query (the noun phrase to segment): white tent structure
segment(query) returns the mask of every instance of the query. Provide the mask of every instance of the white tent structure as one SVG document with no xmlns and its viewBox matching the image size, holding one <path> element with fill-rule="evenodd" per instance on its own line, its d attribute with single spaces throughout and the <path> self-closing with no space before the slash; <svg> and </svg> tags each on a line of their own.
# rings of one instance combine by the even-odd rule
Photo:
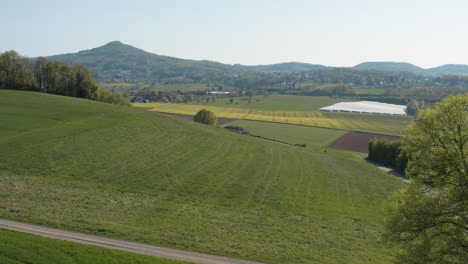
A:
<svg viewBox="0 0 468 264">
<path fill-rule="evenodd" d="M 360 101 L 358 102 L 342 102 L 329 106 L 320 108 L 321 111 L 338 112 L 344 112 L 365 113 L 378 114 L 401 115 L 406 115 L 405 108 L 406 110 L 406 106 L 369 101 Z"/>
</svg>

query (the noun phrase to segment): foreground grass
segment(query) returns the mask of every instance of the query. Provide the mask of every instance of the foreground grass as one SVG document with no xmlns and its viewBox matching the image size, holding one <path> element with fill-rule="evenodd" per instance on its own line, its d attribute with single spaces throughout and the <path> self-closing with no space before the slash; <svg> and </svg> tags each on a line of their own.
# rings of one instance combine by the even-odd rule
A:
<svg viewBox="0 0 468 264">
<path fill-rule="evenodd" d="M 121 107 L 90 101 L 44 94 L 0 90 L 0 213 L 0 217 L 19 220 L 100 235 L 137 241 L 175 248 L 275 263 L 385 263 L 391 261 L 393 253 L 379 242 L 382 228 L 381 202 L 392 192 L 400 188 L 402 183 L 350 154 L 332 150 L 326 152 L 294 147 L 232 133 L 223 129 L 180 120 L 137 108 Z M 318 133 L 316 141 L 323 141 Z"/>
<path fill-rule="evenodd" d="M 386 134 L 399 135 L 409 123 L 410 117 L 400 116 L 380 115 L 328 112 L 310 111 L 306 112 L 296 111 L 287 111 L 267 110 L 251 109 L 232 107 L 224 107 L 208 105 L 184 104 L 158 103 L 135 103 L 134 106 L 150 109 L 151 111 L 187 115 L 195 115 L 200 109 L 206 109 L 214 112 L 217 117 L 269 122 L 293 124 L 305 125 L 346 130 L 379 133 Z"/>
<path fill-rule="evenodd" d="M 156 264 L 175 264 L 183 262 L 162 259 L 154 257 L 133 254 L 125 252 L 69 242 L 20 233 L 0 229 L 0 263 L 5 264 L 33 263 L 38 264 L 43 264 L 58 263 L 63 264 L 70 263 L 93 263 L 97 264 L 104 263 L 121 263 Z"/>
</svg>

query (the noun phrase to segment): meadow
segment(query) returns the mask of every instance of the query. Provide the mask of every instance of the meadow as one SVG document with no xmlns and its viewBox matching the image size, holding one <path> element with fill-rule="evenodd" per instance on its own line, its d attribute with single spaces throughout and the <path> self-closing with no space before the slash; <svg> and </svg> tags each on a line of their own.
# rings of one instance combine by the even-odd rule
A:
<svg viewBox="0 0 468 264">
<path fill-rule="evenodd" d="M 383 88 L 354 88 L 356 94 L 361 95 L 383 95 L 385 93 L 385 89 Z"/>
<path fill-rule="evenodd" d="M 348 99 L 334 98 L 326 96 L 304 96 L 294 95 L 272 94 L 267 96 L 254 96 L 250 101 L 250 97 L 245 96 L 241 97 L 235 97 L 233 103 L 230 103 L 230 98 L 216 98 L 215 102 L 210 101 L 210 102 L 203 101 L 197 104 L 208 106 L 213 106 L 259 110 L 293 111 L 315 111 L 322 107 L 345 101 L 353 101 Z"/>
<path fill-rule="evenodd" d="M 148 89 L 154 89 L 157 91 L 171 92 L 182 91 L 186 92 L 197 91 L 205 91 L 211 89 L 208 85 L 204 83 L 198 83 L 176 84 L 162 84 L 152 85 L 148 83 L 99 83 L 99 85 L 102 89 L 111 90 L 117 92 L 126 93 L 131 92 L 135 92 L 139 90 L 147 88 Z"/>
<path fill-rule="evenodd" d="M 297 125 L 268 122 L 264 122 L 244 120 L 239 120 L 223 125 L 226 126 L 236 126 L 244 128 L 252 135 L 259 136 L 284 142 L 291 144 L 306 144 L 308 148 L 314 148 L 314 152 L 318 148 L 324 148 L 335 141 L 338 138 L 347 133 L 347 131 L 341 130 L 323 128 Z"/>
<path fill-rule="evenodd" d="M 154 257 L 135 254 L 92 246 L 79 244 L 70 242 L 52 239 L 0 229 L 0 263 L 5 264 L 33 263 L 38 264 L 43 264 L 58 263 L 62 264 L 73 263 L 81 263 L 85 264 L 92 263 L 97 264 L 114 263 L 157 264 L 182 264 L 183 262 L 162 259 Z"/>
<path fill-rule="evenodd" d="M 251 108 L 245 108 L 226 106 L 225 107 L 209 105 L 185 104 L 161 103 L 135 103 L 134 106 L 146 108 L 152 111 L 177 114 L 190 115 L 195 115 L 199 110 L 204 109 L 212 111 L 217 117 L 259 121 L 263 121 L 292 124 L 330 128 L 352 131 L 357 131 L 396 135 L 399 135 L 409 123 L 410 117 L 400 116 L 380 115 L 330 112 L 310 111 L 276 110 L 266 110 Z"/>
<path fill-rule="evenodd" d="M 38 93 L 0 90 L 0 217 L 88 233 L 181 249 L 274 263 L 387 263 L 392 261 L 394 253 L 381 242 L 383 218 L 381 211 L 382 202 L 393 192 L 401 188 L 404 184 L 350 153 L 334 150 L 323 151 L 322 145 L 340 134 L 328 135 L 325 130 L 310 132 L 313 137 L 307 139 L 313 147 L 300 148 L 231 132 L 224 129 L 181 120 L 135 107 L 123 107 L 80 99 Z M 286 137 L 288 127 L 284 129 L 278 137 Z M 299 141 L 309 132 L 304 131 Z"/>
</svg>

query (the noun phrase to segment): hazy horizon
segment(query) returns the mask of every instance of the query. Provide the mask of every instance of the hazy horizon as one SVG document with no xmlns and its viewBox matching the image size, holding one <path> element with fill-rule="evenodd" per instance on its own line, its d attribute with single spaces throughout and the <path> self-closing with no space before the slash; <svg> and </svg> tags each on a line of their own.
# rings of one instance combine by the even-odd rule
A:
<svg viewBox="0 0 468 264">
<path fill-rule="evenodd" d="M 0 29 L 0 33 L 5 37 L 0 44 L 0 52 L 13 49 L 28 57 L 45 56 L 76 52 L 101 46 L 112 41 L 119 41 L 152 53 L 185 59 L 208 60 L 231 64 L 255 65 L 288 62 L 298 62 L 336 66 L 353 66 L 362 62 L 377 61 L 408 62 L 424 68 L 428 68 L 447 64 L 468 64 L 468 53 L 463 52 L 468 45 L 468 37 L 464 32 L 464 25 L 468 24 L 468 17 L 463 14 L 468 8 L 468 3 L 456 0 L 438 1 L 370 1 L 364 0 L 352 1 L 306 1 L 302 0 L 282 1 L 230 1 L 222 2 L 210 0 L 198 1 L 116 1 L 105 0 L 97 3 L 87 0 L 79 3 L 48 0 L 40 3 L 33 1 L 16 1 L 3 4 L 5 10 L 0 20 L 5 26 Z"/>
</svg>

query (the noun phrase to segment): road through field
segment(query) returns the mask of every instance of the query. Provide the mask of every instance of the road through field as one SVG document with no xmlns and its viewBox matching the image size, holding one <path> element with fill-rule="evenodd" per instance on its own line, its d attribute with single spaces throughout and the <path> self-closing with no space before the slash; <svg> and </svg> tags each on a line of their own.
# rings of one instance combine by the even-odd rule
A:
<svg viewBox="0 0 468 264">
<path fill-rule="evenodd" d="M 219 256 L 204 254 L 193 252 L 178 250 L 150 245 L 113 239 L 106 238 L 73 232 L 63 230 L 28 224 L 7 220 L 0 219 L 0 229 L 4 229 L 37 235 L 44 237 L 74 242 L 84 244 L 119 250 L 134 253 L 153 256 L 170 259 L 195 263 L 212 264 L 257 264 L 261 262 L 249 261 Z"/>
</svg>

